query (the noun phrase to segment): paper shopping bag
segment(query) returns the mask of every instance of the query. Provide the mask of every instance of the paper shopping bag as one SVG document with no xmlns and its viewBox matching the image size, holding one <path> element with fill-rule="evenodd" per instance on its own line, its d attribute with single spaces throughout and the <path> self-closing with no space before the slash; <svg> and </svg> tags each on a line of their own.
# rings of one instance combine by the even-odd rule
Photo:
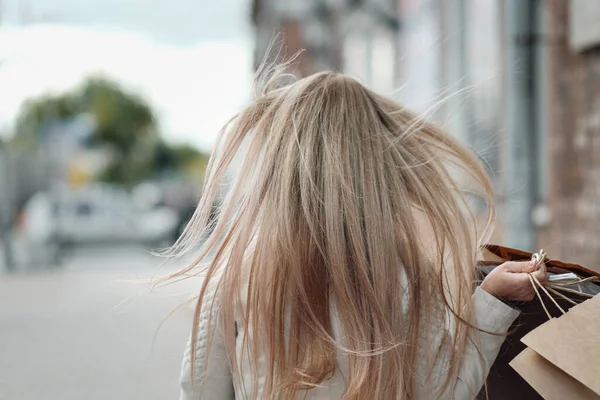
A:
<svg viewBox="0 0 600 400">
<path fill-rule="evenodd" d="M 529 347 L 511 362 L 511 366 L 545 399 L 550 400 L 574 399 L 589 400 L 600 400 L 600 346 L 597 339 L 600 334 L 600 295 L 588 300 L 574 307 L 561 317 L 551 320 L 530 332 L 520 340 Z M 562 395 L 568 392 L 568 396 Z"/>
<path fill-rule="evenodd" d="M 592 390 L 586 387 L 571 376 L 565 373 L 557 367 L 542 357 L 530 348 L 526 348 L 509 364 L 539 393 L 539 397 L 549 400 L 595 400 L 600 399 Z"/>
<path fill-rule="evenodd" d="M 486 388 L 479 394 L 478 399 L 501 400 L 534 400 L 544 398 L 534 390 L 530 384 L 508 364 L 526 349 L 526 345 L 521 342 L 521 338 L 548 321 L 548 317 L 538 299 L 530 302 L 519 304 L 521 314 L 510 329 L 507 337 L 489 373 L 486 383 Z M 479 266 L 484 276 L 496 266 L 508 261 L 523 261 L 532 259 L 532 253 L 495 245 L 488 245 L 483 249 L 479 258 Z M 555 273 L 571 272 L 585 278 L 592 276 L 600 277 L 600 267 L 589 268 L 556 260 L 545 259 L 545 263 L 549 271 Z M 571 302 L 561 299 L 556 299 L 557 303 L 566 311 L 572 307 Z M 555 307 L 548 307 L 551 316 L 557 318 L 563 314 Z M 584 301 L 586 299 L 571 293 L 566 296 L 578 302 Z M 551 304 L 545 293 L 540 293 L 546 303 Z"/>
</svg>

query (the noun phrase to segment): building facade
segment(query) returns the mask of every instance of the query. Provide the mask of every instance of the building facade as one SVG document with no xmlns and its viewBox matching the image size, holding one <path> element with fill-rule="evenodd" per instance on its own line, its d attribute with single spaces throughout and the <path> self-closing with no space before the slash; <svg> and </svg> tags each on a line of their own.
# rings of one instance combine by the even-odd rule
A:
<svg viewBox="0 0 600 400">
<path fill-rule="evenodd" d="M 270 57 L 281 56 L 287 59 L 295 55 L 299 54 L 294 66 L 294 73 L 300 76 L 305 76 L 326 68 L 337 68 L 340 64 L 340 54 L 336 28 L 338 17 L 332 11 L 332 7 L 328 2 L 313 0 L 300 1 L 288 0 L 254 0 L 252 6 L 252 18 L 255 29 L 255 68 Z M 283 54 L 269 53 L 269 49 L 281 50 Z"/>
<path fill-rule="evenodd" d="M 411 109 L 427 115 L 476 152 L 487 167 L 495 186 L 499 213 L 499 229 L 494 240 L 507 245 L 533 251 L 543 247 L 550 256 L 591 266 L 600 260 L 600 116 L 600 3 L 583 0 L 401 0 L 390 1 L 314 0 L 303 2 L 271 0 L 255 0 L 254 17 L 257 34 L 257 60 L 263 54 L 274 33 L 284 32 L 287 54 L 306 49 L 297 72 L 302 76 L 326 68 L 333 68 L 355 75 L 376 90 L 392 94 Z"/>
<path fill-rule="evenodd" d="M 354 75 L 369 85 L 379 89 L 392 91 L 398 77 L 395 69 L 397 53 L 396 49 L 398 25 L 396 1 L 392 0 L 307 0 L 303 1 L 285 0 L 253 0 L 252 17 L 255 29 L 255 68 L 266 58 L 270 44 L 281 45 L 285 57 L 290 57 L 302 51 L 294 64 L 296 75 L 305 76 L 324 69 L 334 69 Z"/>
<path fill-rule="evenodd" d="M 546 246 L 548 254 L 597 268 L 600 261 L 600 34 L 598 30 L 600 18 L 600 6 L 597 2 L 581 1 L 547 0 L 548 25 L 549 105 L 547 141 L 547 168 L 550 172 L 548 201 L 549 217 L 546 225 L 539 228 L 538 246 Z"/>
</svg>

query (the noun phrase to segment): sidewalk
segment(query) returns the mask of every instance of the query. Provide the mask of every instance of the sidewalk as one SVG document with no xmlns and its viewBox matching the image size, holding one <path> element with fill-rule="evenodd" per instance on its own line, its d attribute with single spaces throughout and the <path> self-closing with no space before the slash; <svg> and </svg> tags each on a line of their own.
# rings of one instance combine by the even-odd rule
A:
<svg viewBox="0 0 600 400">
<path fill-rule="evenodd" d="M 12 256 L 15 270 L 20 270 L 24 268 L 39 267 L 43 267 L 49 260 L 44 248 L 42 245 L 27 240 L 24 235 L 16 230 L 12 231 L 11 236 Z M 0 239 L 0 274 L 7 272 L 6 259 L 6 244 Z"/>
<path fill-rule="evenodd" d="M 3 346 L 0 359 L 0 399 L 36 400 L 42 398 L 50 400 L 104 400 L 109 399 L 156 400 L 177 398 L 179 376 L 184 347 L 190 332 L 191 316 L 189 311 L 181 310 L 161 324 L 169 314 L 185 301 L 197 284 L 177 285 L 150 293 L 147 285 L 134 283 L 135 279 L 151 277 L 161 261 L 138 249 L 116 249 L 106 248 L 74 255 L 68 259 L 65 268 L 31 274 L 13 274 L 0 277 L 0 336 L 10 346 Z"/>
</svg>

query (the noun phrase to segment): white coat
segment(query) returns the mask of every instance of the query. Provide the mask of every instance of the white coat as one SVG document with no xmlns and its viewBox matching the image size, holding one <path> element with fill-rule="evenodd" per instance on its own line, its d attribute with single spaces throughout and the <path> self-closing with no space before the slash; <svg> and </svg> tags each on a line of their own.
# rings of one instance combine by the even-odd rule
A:
<svg viewBox="0 0 600 400">
<path fill-rule="evenodd" d="M 232 400 L 247 400 L 241 392 L 235 393 L 223 336 L 222 325 L 218 324 L 211 345 L 208 364 L 205 369 L 208 322 L 208 313 L 204 313 L 200 321 L 195 362 L 194 376 L 201 377 L 206 374 L 205 379 L 197 378 L 192 386 L 189 341 L 184 356 L 181 378 L 181 393 L 180 400 Z M 481 355 L 469 340 L 454 392 L 443 395 L 447 399 L 462 400 L 473 399 L 480 390 L 484 383 L 490 368 L 496 358 L 504 340 L 503 336 L 485 334 L 481 333 Z M 472 296 L 477 326 L 484 331 L 505 333 L 520 313 L 478 287 Z M 339 356 L 338 361 L 339 367 L 334 375 L 319 387 L 309 391 L 306 400 L 327 400 L 340 399 L 346 385 L 343 372 L 345 363 L 344 356 Z M 435 369 L 438 380 L 430 378 L 417 388 L 417 400 L 430 400 L 445 377 L 444 371 L 448 371 L 444 365 L 436 365 Z M 243 368 L 242 383 L 246 382 L 246 387 L 251 387 L 251 379 L 249 360 L 236 360 Z M 430 340 L 434 341 L 433 345 L 439 344 L 442 334 L 438 326 L 429 333 Z M 238 323 L 238 334 L 237 339 L 239 347 L 245 331 L 244 327 Z M 265 370 L 258 371 L 259 383 L 264 380 Z M 336 332 L 335 321 L 332 329 Z M 206 301 L 210 302 L 210 294 Z"/>
</svg>

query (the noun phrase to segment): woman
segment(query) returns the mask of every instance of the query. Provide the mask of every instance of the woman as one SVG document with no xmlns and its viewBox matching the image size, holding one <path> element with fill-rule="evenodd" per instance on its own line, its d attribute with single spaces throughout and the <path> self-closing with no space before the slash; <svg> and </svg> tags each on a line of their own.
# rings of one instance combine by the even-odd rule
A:
<svg viewBox="0 0 600 400">
<path fill-rule="evenodd" d="M 430 123 L 348 77 L 334 72 L 324 72 L 293 82 L 277 70 L 264 83 L 254 102 L 227 125 L 208 166 L 204 194 L 196 214 L 173 250 L 179 254 L 195 247 L 206 229 L 214 228 L 194 262 L 169 279 L 202 276 L 203 282 L 197 301 L 193 330 L 183 363 L 181 399 L 409 399 L 468 399 L 477 394 L 510 326 L 519 312 L 503 302 L 529 300 L 535 295 L 527 274 L 532 272 L 543 282 L 547 273 L 525 263 L 508 263 L 498 268 L 476 288 L 475 258 L 478 249 L 474 217 L 470 212 L 460 183 L 475 183 L 491 205 L 491 185 L 482 167 L 467 150 Z M 217 226 L 206 228 L 212 203 L 226 183 Z M 211 254 L 208 264 L 200 262 Z"/>
</svg>

